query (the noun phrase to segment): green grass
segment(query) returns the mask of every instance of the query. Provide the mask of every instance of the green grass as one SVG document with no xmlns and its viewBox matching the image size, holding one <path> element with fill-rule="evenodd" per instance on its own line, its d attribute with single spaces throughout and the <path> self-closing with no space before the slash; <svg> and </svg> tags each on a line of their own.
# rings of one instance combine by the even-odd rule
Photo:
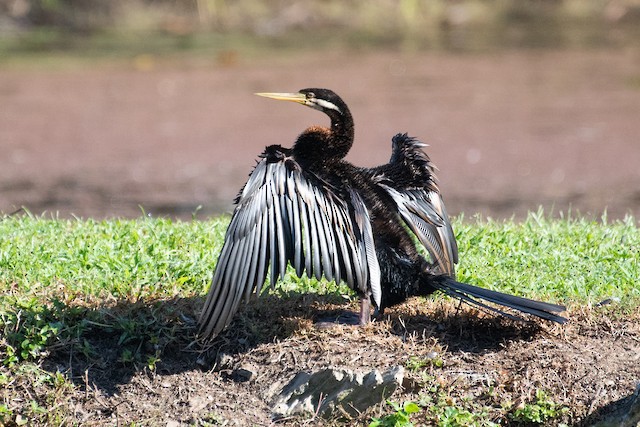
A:
<svg viewBox="0 0 640 427">
<path fill-rule="evenodd" d="M 174 300 L 189 300 L 205 291 L 227 226 L 227 218 L 204 222 L 174 222 L 164 219 L 113 220 L 109 221 L 56 220 L 26 216 L 4 218 L 0 223 L 0 291 L 4 296 L 0 303 L 0 359 L 4 365 L 13 365 L 25 361 L 36 361 L 53 348 L 73 346 L 81 353 L 91 357 L 94 350 L 84 338 L 87 334 L 99 332 L 118 336 L 117 343 L 121 351 L 120 360 L 125 363 L 154 365 L 160 353 L 142 349 L 139 344 L 146 343 L 166 345 L 177 338 L 175 317 L 180 314 L 168 302 Z"/>
<path fill-rule="evenodd" d="M 204 221 L 176 222 L 166 219 L 104 220 L 63 220 L 23 215 L 3 218 L 0 223 L 0 291 L 4 296 L 0 305 L 0 329 L 5 332 L 0 355 L 5 364 L 38 358 L 54 340 L 72 339 L 81 335 L 80 329 L 96 324 L 122 333 L 121 344 L 142 331 L 133 326 L 153 322 L 158 315 L 171 315 L 163 311 L 163 301 L 193 299 L 205 293 L 224 237 L 228 216 Z M 640 280 L 640 232 L 631 217 L 622 222 L 606 223 L 584 220 L 551 220 L 540 214 L 530 214 L 526 221 L 466 221 L 459 219 L 454 222 L 461 255 L 458 277 L 462 281 L 534 298 L 563 303 L 572 306 L 597 303 L 607 299 L 620 300 L 625 307 L 638 305 L 640 294 L 637 284 Z M 335 290 L 335 286 L 313 280 L 291 277 L 280 287 L 286 291 L 325 292 Z M 130 313 L 102 312 L 100 307 L 117 305 L 123 301 L 130 307 L 141 304 L 151 309 L 147 319 L 129 318 Z M 133 356 L 126 353 L 123 361 Z"/>
<path fill-rule="evenodd" d="M 165 219 L 112 220 L 108 221 L 82 220 L 57 220 L 22 216 L 0 220 L 0 284 L 19 288 L 20 292 L 31 293 L 39 288 L 49 288 L 62 284 L 66 291 L 94 296 L 109 295 L 119 298 L 135 297 L 140 298 L 173 296 L 177 294 L 188 295 L 202 292 L 208 282 L 217 252 L 220 248 L 228 222 L 226 218 L 202 222 L 175 222 Z"/>
<path fill-rule="evenodd" d="M 0 286 L 4 294 L 48 296 L 57 289 L 80 296 L 145 299 L 152 298 L 188 297 L 206 292 L 228 222 L 228 217 L 189 222 L 144 218 L 132 220 L 62 220 L 24 215 L 4 218 L 0 222 Z M 475 221 L 454 220 L 454 225 L 461 255 L 458 273 L 460 280 L 519 294 L 578 304 L 597 302 L 605 298 L 622 298 L 635 303 L 640 294 L 637 284 L 640 280 L 640 233 L 633 218 L 606 224 L 583 219 L 567 220 L 550 220 L 541 214 L 531 214 L 524 222 L 483 220 Z M 292 280 L 287 287 L 310 286 L 303 281 Z"/>
<path fill-rule="evenodd" d="M 24 215 L 4 218 L 0 223 L 0 291 L 19 301 L 37 301 L 49 304 L 53 299 L 77 298 L 95 301 L 126 299 L 132 301 L 192 297 L 206 292 L 228 222 L 228 217 L 188 222 L 143 218 L 132 220 L 64 220 Z M 640 280 L 640 232 L 631 217 L 622 222 L 606 223 L 584 220 L 551 220 L 540 214 L 530 214 L 526 221 L 454 221 L 461 256 L 458 271 L 459 279 L 470 283 L 536 298 L 574 304 L 592 304 L 608 298 L 620 299 L 635 305 L 640 294 L 637 284 Z M 312 291 L 319 286 L 319 282 L 292 278 L 282 286 L 288 290 Z M 12 309 L 2 302 L 2 310 Z"/>
<path fill-rule="evenodd" d="M 228 222 L 228 217 L 183 222 L 164 219 L 105 220 L 53 219 L 28 215 L 17 215 L 0 218 L 0 385 L 38 380 L 61 392 L 55 396 L 65 396 L 64 390 L 74 387 L 64 377 L 41 370 L 38 364 L 58 349 L 74 348 L 74 353 L 99 363 L 101 357 L 96 349 L 96 336 L 110 339 L 120 365 L 153 370 L 167 346 L 184 346 L 186 336 L 194 337 L 193 320 L 207 290 Z M 461 257 L 458 273 L 459 280 L 528 297 L 567 304 L 570 310 L 609 299 L 620 302 L 615 310 L 635 309 L 640 301 L 640 230 L 632 218 L 615 222 L 549 218 L 538 212 L 521 222 L 459 219 L 454 221 Z M 313 280 L 289 277 L 281 286 L 283 295 L 290 291 L 313 292 L 344 292 L 344 288 Z M 25 410 L 37 419 L 55 421 L 56 412 L 43 412 L 36 400 Z M 449 408 L 443 403 L 441 416 L 462 419 L 471 415 L 457 407 Z M 16 419 L 11 406 L 0 401 L 0 423 Z M 394 412 L 409 417 L 409 413 L 400 407 Z M 392 419 L 382 418 L 379 422 L 385 425 Z"/>
<path fill-rule="evenodd" d="M 590 221 L 585 219 L 563 220 L 550 220 L 541 213 L 532 214 L 523 222 L 456 222 L 455 228 L 459 244 L 460 257 L 459 280 L 529 297 L 564 302 L 568 304 L 593 304 L 609 298 L 622 300 L 626 303 L 635 305 L 639 302 L 640 290 L 637 285 L 640 278 L 640 232 L 634 219 L 629 217 L 622 221 L 610 223 Z"/>
</svg>

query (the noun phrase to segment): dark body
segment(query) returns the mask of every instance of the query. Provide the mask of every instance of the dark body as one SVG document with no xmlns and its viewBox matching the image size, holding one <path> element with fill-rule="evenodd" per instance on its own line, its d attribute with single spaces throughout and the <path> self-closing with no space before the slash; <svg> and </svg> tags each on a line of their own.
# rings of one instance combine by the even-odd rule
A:
<svg viewBox="0 0 640 427">
<path fill-rule="evenodd" d="M 260 293 L 269 271 L 271 285 L 284 276 L 288 263 L 293 266 L 298 274 L 345 282 L 360 295 L 360 324 L 368 323 L 372 303 L 377 313 L 414 295 L 427 295 L 437 290 L 475 305 L 498 313 L 517 318 L 479 300 L 484 300 L 558 322 L 567 320 L 553 313 L 564 310 L 563 306 L 530 300 L 480 288 L 455 281 L 455 266 L 458 257 L 455 237 L 433 173 L 434 167 L 422 149 L 424 144 L 404 134 L 398 134 L 392 140 L 392 153 L 389 163 L 373 168 L 359 168 L 343 160 L 354 140 L 353 119 L 346 104 L 332 91 L 325 89 L 304 89 L 294 94 L 257 94 L 272 98 L 296 102 L 324 112 L 331 120 L 331 128 L 313 126 L 304 131 L 290 149 L 276 145 L 268 146 L 236 200 L 236 206 L 200 320 L 201 334 L 208 338 L 215 336 L 229 324 L 241 301 Z M 416 249 L 416 239 L 429 253 L 429 261 Z"/>
<path fill-rule="evenodd" d="M 370 216 L 375 246 L 376 255 L 380 267 L 382 295 L 381 303 L 378 309 L 380 313 L 387 307 L 403 302 L 409 297 L 417 295 L 427 295 L 437 290 L 427 283 L 421 283 L 422 272 L 431 271 L 431 266 L 418 252 L 413 239 L 398 217 L 396 203 L 378 183 L 388 181 L 388 173 L 406 178 L 406 174 L 398 173 L 402 166 L 391 164 L 371 169 L 359 168 L 346 161 L 339 159 L 314 164 L 299 160 L 294 151 L 290 151 L 279 146 L 270 146 L 266 152 L 266 160 L 276 159 L 290 152 L 293 161 L 304 168 L 307 178 L 331 188 L 339 197 L 345 200 L 350 198 L 344 189 L 353 189 L 359 193 Z M 398 135 L 394 138 L 402 143 L 412 140 L 404 135 Z M 368 298 L 365 292 L 359 291 L 360 298 Z M 317 140 L 314 144 L 322 144 L 322 140 Z"/>
</svg>

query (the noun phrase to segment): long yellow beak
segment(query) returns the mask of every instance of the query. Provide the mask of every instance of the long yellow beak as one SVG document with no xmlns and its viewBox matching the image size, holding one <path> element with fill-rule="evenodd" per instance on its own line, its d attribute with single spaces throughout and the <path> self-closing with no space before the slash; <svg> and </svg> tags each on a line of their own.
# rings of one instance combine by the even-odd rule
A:
<svg viewBox="0 0 640 427">
<path fill-rule="evenodd" d="M 255 95 L 269 98 L 279 100 L 289 101 L 298 103 L 302 104 L 306 104 L 307 99 L 305 94 L 301 93 L 255 93 Z"/>
</svg>

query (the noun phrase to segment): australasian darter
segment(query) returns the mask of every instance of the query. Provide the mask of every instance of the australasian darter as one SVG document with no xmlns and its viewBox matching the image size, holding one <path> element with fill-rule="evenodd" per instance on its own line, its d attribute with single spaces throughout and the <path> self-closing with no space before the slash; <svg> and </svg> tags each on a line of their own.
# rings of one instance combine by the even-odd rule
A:
<svg viewBox="0 0 640 427">
<path fill-rule="evenodd" d="M 456 282 L 454 268 L 458 258 L 457 244 L 433 173 L 434 167 L 422 148 L 424 144 L 406 134 L 398 134 L 392 138 L 392 153 L 389 163 L 375 168 L 359 168 L 344 160 L 354 141 L 353 119 L 347 105 L 331 89 L 302 89 L 297 93 L 262 93 L 258 95 L 280 100 L 292 101 L 324 112 L 331 120 L 331 128 L 312 126 L 302 132 L 291 149 L 276 145 L 267 147 L 235 201 L 236 205 L 200 319 L 200 334 L 207 339 L 216 336 L 230 323 L 241 301 L 260 293 L 269 271 L 271 285 L 284 276 L 288 264 L 294 266 L 295 274 L 344 282 L 360 296 L 359 324 L 369 323 L 372 303 L 378 316 L 387 307 L 400 303 L 412 296 L 431 294 L 437 290 L 471 304 L 514 318 L 518 317 L 485 303 L 489 302 L 564 324 L 566 319 L 556 314 L 565 310 L 564 306 L 531 300 Z M 420 255 L 412 235 L 426 248 L 431 260 Z"/>
</svg>

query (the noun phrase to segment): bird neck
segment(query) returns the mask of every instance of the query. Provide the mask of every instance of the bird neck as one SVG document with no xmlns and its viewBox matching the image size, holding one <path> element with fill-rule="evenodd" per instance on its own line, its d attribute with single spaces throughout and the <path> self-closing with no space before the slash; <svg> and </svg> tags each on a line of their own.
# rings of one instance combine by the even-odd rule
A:
<svg viewBox="0 0 640 427">
<path fill-rule="evenodd" d="M 351 148 L 354 140 L 354 126 L 352 117 L 349 111 L 345 107 L 345 111 L 341 114 L 330 115 L 331 119 L 331 123 L 330 138 L 327 142 L 329 147 L 335 158 L 341 159 L 345 157 Z"/>
<path fill-rule="evenodd" d="M 327 113 L 331 119 L 331 127 L 313 126 L 305 130 L 298 138 L 293 148 L 294 154 L 298 161 L 311 167 L 315 165 L 320 166 L 326 163 L 343 159 L 349 151 L 353 143 L 354 137 L 354 128 L 352 118 L 348 110 L 341 114 L 335 113 Z"/>
</svg>

